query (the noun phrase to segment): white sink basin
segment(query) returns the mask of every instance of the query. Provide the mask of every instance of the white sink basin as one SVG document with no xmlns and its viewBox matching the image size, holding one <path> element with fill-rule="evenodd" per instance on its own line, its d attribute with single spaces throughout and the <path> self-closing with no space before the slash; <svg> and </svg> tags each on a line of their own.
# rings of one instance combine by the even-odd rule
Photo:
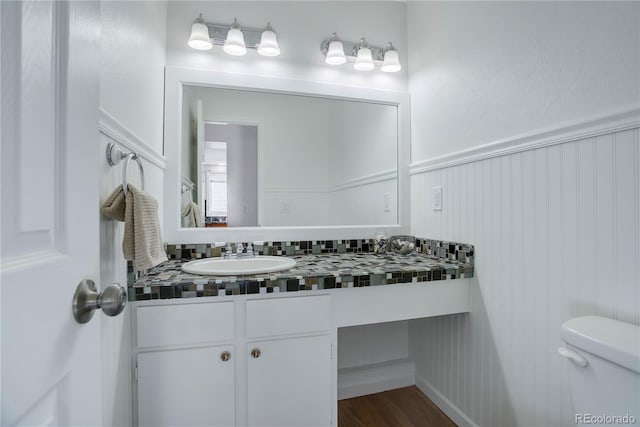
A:
<svg viewBox="0 0 640 427">
<path fill-rule="evenodd" d="M 290 258 L 281 256 L 257 256 L 250 258 L 225 259 L 217 258 L 209 258 L 186 263 L 181 266 L 182 270 L 187 273 L 202 275 L 214 275 L 218 276 L 235 275 L 248 275 L 265 273 L 281 271 L 289 269 L 296 265 L 296 261 Z"/>
</svg>

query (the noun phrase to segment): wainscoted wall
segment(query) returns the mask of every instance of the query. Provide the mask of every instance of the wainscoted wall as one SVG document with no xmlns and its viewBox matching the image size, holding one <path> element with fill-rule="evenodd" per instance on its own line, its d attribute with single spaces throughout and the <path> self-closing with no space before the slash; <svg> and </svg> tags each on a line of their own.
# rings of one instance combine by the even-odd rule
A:
<svg viewBox="0 0 640 427">
<path fill-rule="evenodd" d="M 638 131 L 640 113 L 638 2 L 407 2 L 409 85 L 412 102 L 411 233 L 474 244 L 476 273 L 471 314 L 410 322 L 410 355 L 416 362 L 416 382 L 462 425 L 501 426 L 548 426 L 573 425 L 565 362 L 557 353 L 560 323 L 573 316 L 596 313 L 640 324 L 639 255 Z M 432 211 L 432 186 L 443 186 L 443 211 Z"/>
<path fill-rule="evenodd" d="M 163 97 L 165 55 L 166 13 L 167 5 L 163 2 L 101 2 L 101 60 L 100 89 L 99 158 L 94 160 L 100 169 L 101 180 L 99 194 L 101 204 L 118 185 L 122 184 L 122 163 L 114 167 L 108 165 L 105 155 L 106 146 L 110 142 L 116 142 L 124 151 L 135 151 L 141 156 L 145 175 L 145 190 L 154 196 L 162 207 L 164 159 L 162 155 Z M 129 426 L 132 422 L 132 414 L 130 340 L 130 307 L 122 315 L 112 318 L 102 317 L 102 342 L 103 426 Z M 100 286 L 115 282 L 126 285 L 127 281 L 126 264 L 122 254 L 123 224 L 100 216 Z M 129 165 L 128 178 L 133 185 L 140 186 L 137 166 Z"/>
<path fill-rule="evenodd" d="M 321 188 L 287 187 L 264 187 L 262 197 L 263 215 L 264 223 L 269 225 L 298 226 L 306 226 L 310 224 L 341 225 L 382 224 L 392 224 L 397 222 L 397 187 L 396 170 L 384 172 L 373 178 L 368 177 L 338 186 Z"/>
<path fill-rule="evenodd" d="M 355 182 L 333 188 L 329 194 L 329 204 L 330 208 L 329 217 L 332 224 L 392 224 L 397 223 L 397 201 L 398 197 L 397 186 L 397 170 L 381 174 L 375 179 L 364 179 L 361 183 Z"/>
<path fill-rule="evenodd" d="M 126 426 L 131 424 L 131 374 L 132 370 L 130 355 L 130 309 L 128 305 L 123 314 L 117 317 L 103 319 L 102 326 L 103 352 L 102 368 L 103 380 L 103 415 L 104 425 Z M 118 186 L 122 185 L 122 171 L 123 163 L 113 167 L 109 166 L 104 153 L 108 143 L 114 142 L 127 151 L 131 150 L 140 153 L 145 175 L 145 191 L 154 196 L 158 201 L 160 207 L 163 200 L 163 177 L 164 161 L 158 161 L 158 155 L 145 154 L 149 148 L 140 142 L 114 137 L 113 127 L 106 129 L 101 121 L 100 145 L 98 162 L 101 166 L 100 202 L 102 203 Z M 100 280 L 102 285 L 115 282 L 127 287 L 127 264 L 123 257 L 122 248 L 124 229 L 124 223 L 111 220 L 101 216 L 100 221 Z M 130 165 L 127 176 L 130 183 L 140 189 L 140 180 L 137 165 Z M 159 213 L 161 222 L 162 209 Z"/>
<path fill-rule="evenodd" d="M 637 109 L 621 114 L 498 145 L 444 161 L 418 164 L 412 168 L 412 234 L 468 242 L 475 245 L 475 284 L 471 314 L 411 321 L 409 328 L 410 355 L 416 362 L 416 382 L 462 425 L 501 426 L 547 426 L 574 425 L 565 360 L 555 352 L 560 345 L 559 328 L 564 321 L 575 316 L 596 314 L 638 324 L 640 320 L 640 219 L 640 121 Z M 435 185 L 443 188 L 443 211 L 432 211 L 430 193 Z"/>
</svg>

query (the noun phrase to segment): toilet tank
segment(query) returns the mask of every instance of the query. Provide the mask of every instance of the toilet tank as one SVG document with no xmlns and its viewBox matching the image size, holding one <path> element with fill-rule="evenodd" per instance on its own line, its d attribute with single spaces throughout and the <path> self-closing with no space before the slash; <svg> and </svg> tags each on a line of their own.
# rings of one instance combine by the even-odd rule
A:
<svg viewBox="0 0 640 427">
<path fill-rule="evenodd" d="M 600 425 L 640 425 L 640 326 L 597 316 L 585 316 L 569 320 L 562 325 L 561 336 L 567 345 L 559 349 L 559 353 L 571 360 L 568 364 L 570 377 L 571 389 L 576 424 L 593 426 Z"/>
</svg>

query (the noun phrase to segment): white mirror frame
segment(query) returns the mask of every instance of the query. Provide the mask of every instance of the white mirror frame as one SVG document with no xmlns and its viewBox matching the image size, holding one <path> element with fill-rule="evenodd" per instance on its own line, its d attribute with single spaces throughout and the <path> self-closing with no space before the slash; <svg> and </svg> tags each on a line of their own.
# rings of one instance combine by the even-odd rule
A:
<svg viewBox="0 0 640 427">
<path fill-rule="evenodd" d="M 410 147 L 410 100 L 408 92 L 387 91 L 302 80 L 260 76 L 236 73 L 228 73 L 210 70 L 173 67 L 166 67 L 165 78 L 164 141 L 164 152 L 166 159 L 166 167 L 164 175 L 164 239 L 167 243 L 178 244 L 249 241 L 279 241 L 365 239 L 374 237 L 375 233 L 382 231 L 389 235 L 408 234 L 410 222 L 410 184 L 409 175 Z M 298 226 L 278 226 L 211 228 L 182 228 L 179 208 L 181 197 L 181 138 L 183 90 L 184 85 L 246 90 L 379 103 L 398 106 L 398 213 L 398 225 Z"/>
</svg>

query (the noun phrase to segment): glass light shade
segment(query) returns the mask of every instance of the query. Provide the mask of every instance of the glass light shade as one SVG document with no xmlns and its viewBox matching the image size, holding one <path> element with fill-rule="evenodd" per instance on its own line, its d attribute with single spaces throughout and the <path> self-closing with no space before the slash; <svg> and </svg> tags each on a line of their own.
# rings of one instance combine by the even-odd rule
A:
<svg viewBox="0 0 640 427">
<path fill-rule="evenodd" d="M 209 32 L 207 26 L 203 23 L 197 21 L 193 23 L 190 37 L 188 41 L 188 44 L 191 48 L 199 50 L 208 50 L 212 48 L 212 44 L 209 36 Z"/>
<path fill-rule="evenodd" d="M 228 54 L 235 56 L 241 56 L 246 54 L 247 50 L 245 45 L 244 36 L 242 32 L 239 28 L 232 27 L 228 32 L 227 37 L 223 46 L 223 50 Z"/>
<path fill-rule="evenodd" d="M 354 69 L 360 71 L 368 71 L 373 70 L 375 66 L 373 62 L 371 49 L 367 47 L 362 47 L 358 50 L 356 60 L 354 65 Z"/>
<path fill-rule="evenodd" d="M 391 49 L 386 51 L 384 55 L 384 59 L 383 63 L 381 67 L 381 71 L 386 72 L 397 72 L 401 70 L 401 64 L 400 64 L 397 50 L 393 49 L 392 51 Z"/>
<path fill-rule="evenodd" d="M 343 46 L 342 42 L 338 40 L 333 40 L 329 45 L 327 53 L 325 63 L 332 65 L 338 65 L 346 63 L 347 60 L 345 55 Z"/>
<path fill-rule="evenodd" d="M 278 56 L 280 53 L 279 45 L 278 45 L 276 33 L 268 27 L 261 33 L 261 40 L 257 51 L 260 55 L 272 57 L 274 56 Z"/>
</svg>

